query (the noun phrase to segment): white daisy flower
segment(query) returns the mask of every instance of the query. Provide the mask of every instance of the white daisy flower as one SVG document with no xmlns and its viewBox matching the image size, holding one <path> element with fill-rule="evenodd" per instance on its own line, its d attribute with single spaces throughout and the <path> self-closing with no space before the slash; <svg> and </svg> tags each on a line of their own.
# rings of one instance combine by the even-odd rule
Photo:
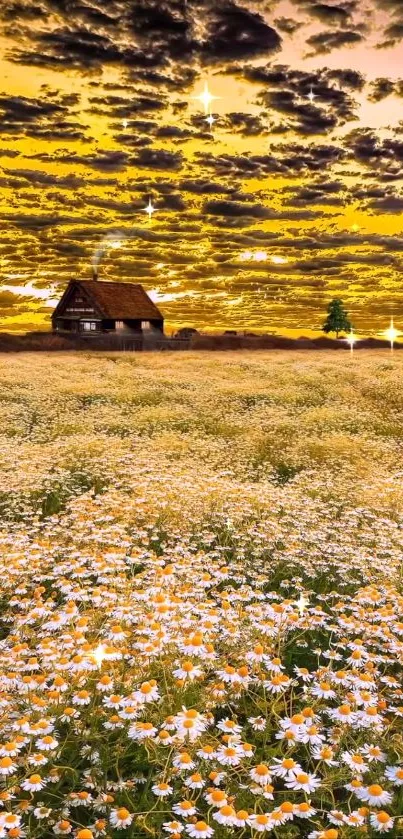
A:
<svg viewBox="0 0 403 839">
<path fill-rule="evenodd" d="M 199 821 L 194 824 L 190 824 L 186 826 L 186 830 L 189 836 L 193 839 L 208 839 L 214 834 L 214 830 L 210 827 L 209 827 L 207 823 L 203 821 Z"/>
<path fill-rule="evenodd" d="M 385 769 L 385 777 L 395 785 L 398 786 L 403 786 L 403 767 L 397 766 L 387 766 Z"/>
<path fill-rule="evenodd" d="M 177 804 L 173 805 L 172 809 L 175 814 L 184 817 L 188 817 L 193 815 L 197 812 L 193 802 L 189 800 L 185 800 Z"/>
<path fill-rule="evenodd" d="M 314 816 L 317 812 L 310 802 L 302 802 L 294 806 L 294 813 L 297 817 L 302 818 L 310 818 Z"/>
<path fill-rule="evenodd" d="M 361 754 L 357 753 L 352 753 L 346 751 L 342 753 L 341 757 L 344 763 L 346 763 L 349 767 L 354 773 L 362 774 L 368 771 L 368 764 L 364 760 Z"/>
<path fill-rule="evenodd" d="M 273 826 L 271 822 L 269 814 L 251 814 L 247 820 L 248 825 L 256 832 L 264 832 L 272 829 Z"/>
<path fill-rule="evenodd" d="M 287 778 L 290 772 L 302 772 L 302 768 L 299 763 L 298 763 L 291 758 L 286 758 L 282 759 L 278 758 L 274 758 L 273 761 L 269 768 L 272 774 L 275 776 L 283 778 Z"/>
<path fill-rule="evenodd" d="M 182 832 L 184 828 L 182 824 L 180 822 L 176 821 L 172 821 L 170 822 L 166 822 L 162 825 L 165 831 L 169 833 L 180 833 Z"/>
<path fill-rule="evenodd" d="M 379 811 L 378 813 L 374 813 L 370 815 L 370 823 L 374 830 L 380 833 L 389 832 L 392 828 L 393 830 L 394 820 L 389 814 L 384 811 Z"/>
<path fill-rule="evenodd" d="M 249 774 L 253 781 L 259 785 L 264 786 L 271 782 L 271 774 L 269 768 L 264 764 L 258 764 L 258 765 L 250 769 Z"/>
<path fill-rule="evenodd" d="M 154 794 L 158 797 L 163 798 L 169 795 L 173 792 L 173 788 L 168 784 L 164 782 L 159 782 L 161 783 L 154 784 L 151 788 Z"/>
<path fill-rule="evenodd" d="M 205 782 L 202 776 L 198 773 L 194 773 L 186 779 L 185 778 L 184 784 L 191 789 L 201 789 L 205 786 Z"/>
<path fill-rule="evenodd" d="M 233 807 L 229 805 L 225 805 L 213 814 L 213 818 L 219 823 L 227 826 L 231 826 L 235 825 L 236 821 L 236 813 Z"/>
<path fill-rule="evenodd" d="M 24 780 L 21 784 L 22 788 L 27 791 L 36 791 L 40 790 L 45 786 L 45 782 L 39 774 L 33 774 L 28 778 Z"/>
<path fill-rule="evenodd" d="M 294 770 L 289 773 L 288 779 L 285 784 L 287 788 L 297 790 L 302 790 L 307 793 L 311 793 L 321 785 L 321 780 L 314 775 L 302 772 L 297 772 Z"/>
<path fill-rule="evenodd" d="M 392 799 L 392 794 L 384 789 L 378 784 L 371 784 L 370 786 L 362 788 L 359 792 L 359 798 L 371 806 L 380 806 L 391 803 Z"/>
<path fill-rule="evenodd" d="M 110 822 L 112 826 L 118 829 L 122 829 L 127 827 L 133 822 L 134 815 L 129 812 L 126 808 L 122 807 L 123 808 L 117 808 L 112 810 L 110 814 Z"/>
</svg>

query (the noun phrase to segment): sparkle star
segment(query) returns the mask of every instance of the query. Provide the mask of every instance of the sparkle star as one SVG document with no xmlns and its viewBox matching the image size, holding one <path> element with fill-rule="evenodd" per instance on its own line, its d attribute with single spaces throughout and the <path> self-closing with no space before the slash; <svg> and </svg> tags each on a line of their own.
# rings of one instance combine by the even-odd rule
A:
<svg viewBox="0 0 403 839">
<path fill-rule="evenodd" d="M 303 617 L 306 607 L 309 603 L 309 600 L 305 597 L 303 593 L 301 593 L 298 600 L 296 603 L 300 616 Z"/>
<path fill-rule="evenodd" d="M 211 130 L 213 125 L 217 120 L 213 117 L 213 115 L 212 114 L 208 114 L 210 115 L 204 120 L 209 124 L 210 128 Z"/>
<path fill-rule="evenodd" d="M 391 320 L 389 328 L 385 331 L 384 336 L 385 334 L 386 339 L 390 341 L 391 351 L 393 354 L 394 343 L 396 339 L 399 335 L 400 333 L 395 329 L 394 324 L 393 317 L 391 317 Z"/>
<path fill-rule="evenodd" d="M 350 351 L 352 355 L 353 354 L 354 348 L 354 346 L 356 342 L 356 337 L 354 334 L 352 328 L 349 334 L 346 339 L 346 340 L 350 347 Z"/>
<path fill-rule="evenodd" d="M 313 93 L 312 86 L 309 93 L 307 96 L 311 103 L 312 105 L 312 103 L 316 97 L 317 96 Z"/>
<path fill-rule="evenodd" d="M 128 125 L 128 121 L 129 120 L 125 119 L 122 121 L 122 125 L 125 130 L 127 129 Z"/>
<path fill-rule="evenodd" d="M 153 205 L 151 199 L 149 199 L 149 203 L 148 203 L 147 207 L 143 208 L 143 211 L 148 214 L 149 219 L 151 220 L 153 214 L 156 210 L 156 209 Z"/>
<path fill-rule="evenodd" d="M 208 114 L 210 106 L 213 100 L 220 98 L 214 95 L 209 91 L 207 82 L 205 82 L 204 91 L 203 89 L 202 93 L 192 98 L 199 100 L 203 104 L 206 114 Z"/>
</svg>

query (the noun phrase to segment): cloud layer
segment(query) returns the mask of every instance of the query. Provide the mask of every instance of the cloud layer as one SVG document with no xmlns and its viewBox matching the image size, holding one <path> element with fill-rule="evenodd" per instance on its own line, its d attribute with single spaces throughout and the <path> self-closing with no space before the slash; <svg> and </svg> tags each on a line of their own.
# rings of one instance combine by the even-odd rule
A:
<svg viewBox="0 0 403 839">
<path fill-rule="evenodd" d="M 385 327 L 392 311 L 403 319 L 402 263 L 403 85 L 397 58 L 403 33 L 403 10 L 400 0 L 320 2 L 313 0 L 163 0 L 110 0 L 107 5 L 93 0 L 3 0 L 0 11 L 0 28 L 5 46 L 0 87 L 0 183 L 2 187 L 0 253 L 3 288 L 0 299 L 4 328 L 19 329 L 48 325 L 52 303 L 72 277 L 89 277 L 92 252 L 105 234 L 117 228 L 125 233 L 120 248 L 107 251 L 100 275 L 112 280 L 141 281 L 160 303 L 170 328 L 186 324 L 209 329 L 234 328 L 305 332 L 319 329 L 328 300 L 341 295 L 358 330 L 371 333 Z M 198 97 L 206 83 L 214 95 L 211 125 Z M 150 198 L 157 210 L 150 223 L 143 211 Z M 49 291 L 49 306 L 31 290 Z M 141 225 L 143 236 L 130 235 Z"/>
</svg>

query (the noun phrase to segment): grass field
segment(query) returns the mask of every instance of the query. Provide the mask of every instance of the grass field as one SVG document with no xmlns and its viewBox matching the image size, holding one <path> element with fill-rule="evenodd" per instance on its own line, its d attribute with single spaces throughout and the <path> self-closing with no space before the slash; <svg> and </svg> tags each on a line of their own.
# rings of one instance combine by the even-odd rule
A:
<svg viewBox="0 0 403 839">
<path fill-rule="evenodd" d="M 342 839 L 360 836 L 403 836 L 403 707 L 402 672 L 403 630 L 403 357 L 385 352 L 245 352 L 82 355 L 77 353 L 0 356 L 0 542 L 1 546 L 0 683 L 0 837 L 134 837 L 218 839 L 261 836 Z"/>
</svg>

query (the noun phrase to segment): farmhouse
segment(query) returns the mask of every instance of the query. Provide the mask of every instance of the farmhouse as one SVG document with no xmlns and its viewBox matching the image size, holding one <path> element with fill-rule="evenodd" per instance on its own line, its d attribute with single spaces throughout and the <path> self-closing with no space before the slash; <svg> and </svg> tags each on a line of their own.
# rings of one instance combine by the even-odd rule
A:
<svg viewBox="0 0 403 839">
<path fill-rule="evenodd" d="M 149 334 L 164 335 L 164 320 L 162 315 L 140 284 L 100 281 L 94 279 L 86 281 L 72 280 L 68 286 L 52 315 L 52 326 L 54 331 L 79 333 L 87 336 L 102 333 L 112 333 L 137 336 Z"/>
</svg>

